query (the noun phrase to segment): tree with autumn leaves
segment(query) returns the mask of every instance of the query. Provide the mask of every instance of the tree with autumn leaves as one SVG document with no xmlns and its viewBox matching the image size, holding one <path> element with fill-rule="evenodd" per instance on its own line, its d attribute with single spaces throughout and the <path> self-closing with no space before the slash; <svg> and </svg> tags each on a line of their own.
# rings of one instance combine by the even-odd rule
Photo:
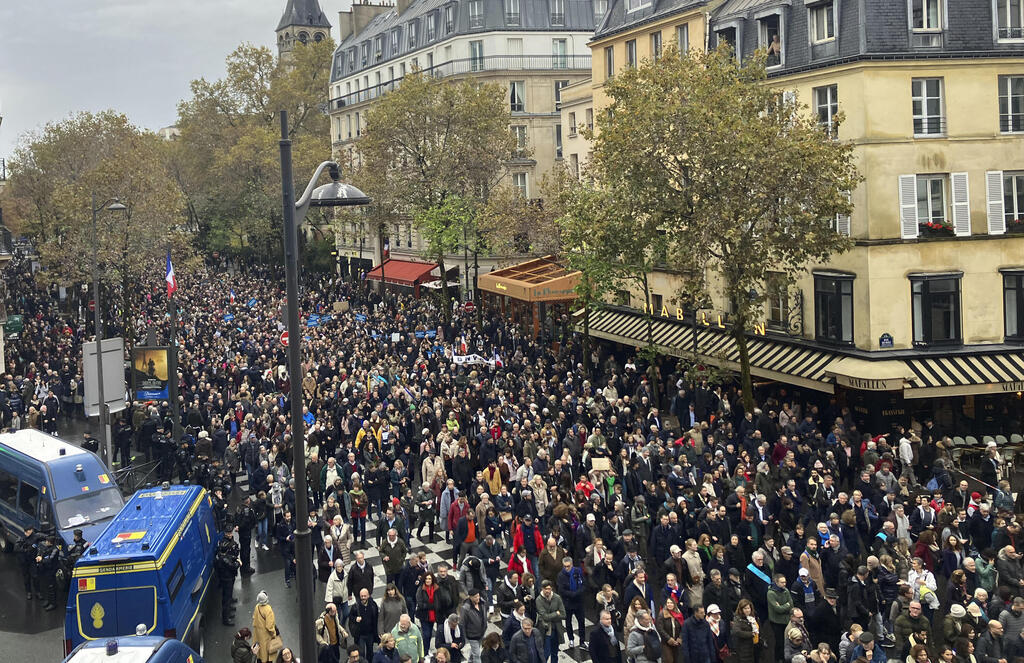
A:
<svg viewBox="0 0 1024 663">
<path fill-rule="evenodd" d="M 133 126 L 124 115 L 109 111 L 98 113 L 79 113 L 24 136 L 10 161 L 9 188 L 4 192 L 12 230 L 33 237 L 45 268 L 40 277 L 64 285 L 91 281 L 94 249 L 101 283 L 119 310 L 119 322 L 130 345 L 133 338 L 133 297 L 137 296 L 137 285 L 159 279 L 167 250 L 173 249 L 183 267 L 191 255 L 190 240 L 182 227 L 184 203 L 180 192 L 168 175 L 164 142 L 156 135 Z M 98 210 L 95 234 L 91 223 L 94 198 L 97 205 L 116 199 L 127 208 L 123 211 Z"/>
<path fill-rule="evenodd" d="M 617 288 L 639 291 L 645 299 L 650 330 L 650 293 L 645 276 L 660 263 L 684 273 L 683 301 L 717 301 L 729 304 L 732 332 L 739 351 L 745 406 L 753 407 L 746 333 L 759 318 L 769 277 L 792 283 L 811 263 L 822 262 L 850 247 L 851 239 L 836 232 L 835 218 L 853 211 L 848 194 L 859 182 L 851 145 L 834 140 L 820 126 L 805 105 L 773 88 L 766 78 L 764 54 L 739 62 L 726 46 L 710 52 L 666 52 L 656 61 L 621 71 L 604 85 L 610 104 L 597 119 L 587 181 L 570 194 L 563 224 L 568 261 L 593 277 L 581 280 L 591 300 L 605 299 Z"/>
</svg>

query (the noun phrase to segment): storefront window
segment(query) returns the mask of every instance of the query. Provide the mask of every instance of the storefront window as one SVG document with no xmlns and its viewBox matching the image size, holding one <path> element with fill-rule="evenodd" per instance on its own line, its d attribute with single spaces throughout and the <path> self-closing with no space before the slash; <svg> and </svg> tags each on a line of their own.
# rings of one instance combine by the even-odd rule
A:
<svg viewBox="0 0 1024 663">
<path fill-rule="evenodd" d="M 960 274 L 911 276 L 913 320 L 913 339 L 915 345 L 945 345 L 962 343 L 960 312 Z"/>
<path fill-rule="evenodd" d="M 815 332 L 817 341 L 834 344 L 853 344 L 853 305 L 852 296 L 853 276 L 840 274 L 817 274 L 815 278 Z"/>
<path fill-rule="evenodd" d="M 1004 272 L 1003 277 L 1005 336 L 1006 340 L 1024 341 L 1024 270 L 1011 272 Z"/>
</svg>

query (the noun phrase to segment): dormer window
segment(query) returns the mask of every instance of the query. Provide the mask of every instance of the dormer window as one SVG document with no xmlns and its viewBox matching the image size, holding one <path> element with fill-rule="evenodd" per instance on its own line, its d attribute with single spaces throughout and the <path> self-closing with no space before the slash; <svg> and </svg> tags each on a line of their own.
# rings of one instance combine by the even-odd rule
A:
<svg viewBox="0 0 1024 663">
<path fill-rule="evenodd" d="M 565 13 L 564 0 L 550 0 L 550 23 L 553 27 L 565 25 Z"/>
<path fill-rule="evenodd" d="M 432 13 L 427 16 L 427 20 L 426 37 L 427 41 L 431 41 L 436 38 L 437 18 L 437 13 Z"/>
<path fill-rule="evenodd" d="M 758 18 L 758 46 L 767 52 L 766 67 L 782 66 L 783 62 L 782 23 L 780 14 L 774 13 Z"/>
<path fill-rule="evenodd" d="M 353 48 L 349 50 L 348 57 L 348 66 L 349 70 L 354 70 L 356 61 L 356 50 L 357 49 Z"/>
<path fill-rule="evenodd" d="M 414 49 L 417 44 L 417 24 L 414 20 L 408 24 L 408 45 L 409 49 Z"/>
<path fill-rule="evenodd" d="M 944 11 L 945 0 L 908 0 L 910 9 L 911 45 L 917 47 L 937 48 L 942 46 L 942 33 L 945 20 Z"/>
<path fill-rule="evenodd" d="M 645 7 L 649 7 L 651 4 L 651 0 L 626 0 L 626 11 L 627 13 L 639 10 Z"/>
<path fill-rule="evenodd" d="M 454 5 L 449 5 L 444 8 L 444 24 L 445 34 L 451 34 L 455 29 L 455 9 Z"/>
<path fill-rule="evenodd" d="M 469 7 L 469 28 L 479 28 L 484 26 L 483 4 L 482 0 L 470 0 Z"/>
<path fill-rule="evenodd" d="M 361 66 L 365 67 L 368 63 L 369 57 L 369 42 L 363 42 L 361 49 Z"/>
<path fill-rule="evenodd" d="M 1024 39 L 1024 3 L 1019 0 L 997 0 L 997 16 L 998 38 L 1002 40 L 1019 40 Z"/>
<path fill-rule="evenodd" d="M 383 36 L 377 36 L 374 41 L 374 58 L 378 61 L 382 58 L 383 54 Z"/>
<path fill-rule="evenodd" d="M 400 30 L 396 29 L 391 32 L 391 55 L 395 55 L 399 52 L 400 48 Z"/>
<path fill-rule="evenodd" d="M 519 0 L 504 0 L 504 9 L 506 26 L 520 26 L 520 5 Z"/>
</svg>

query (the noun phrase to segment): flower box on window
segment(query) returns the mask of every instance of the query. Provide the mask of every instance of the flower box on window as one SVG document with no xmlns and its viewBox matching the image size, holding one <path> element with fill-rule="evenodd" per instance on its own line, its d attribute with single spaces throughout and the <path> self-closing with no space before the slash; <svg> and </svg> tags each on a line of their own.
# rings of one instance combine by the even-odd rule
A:
<svg viewBox="0 0 1024 663">
<path fill-rule="evenodd" d="M 948 223 L 930 221 L 919 224 L 920 235 L 923 237 L 951 237 L 955 235 L 953 225 Z"/>
<path fill-rule="evenodd" d="M 1024 218 L 1015 218 L 1007 223 L 1006 232 L 1009 233 L 1024 233 Z"/>
</svg>

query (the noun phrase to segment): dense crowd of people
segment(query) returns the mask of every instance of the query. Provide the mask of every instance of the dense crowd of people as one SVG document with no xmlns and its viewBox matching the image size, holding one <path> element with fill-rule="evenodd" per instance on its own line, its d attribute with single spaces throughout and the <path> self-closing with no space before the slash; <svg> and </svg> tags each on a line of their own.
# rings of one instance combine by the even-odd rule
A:
<svg viewBox="0 0 1024 663">
<path fill-rule="evenodd" d="M 306 275 L 301 302 L 304 325 L 302 392 L 306 439 L 297 443 L 288 422 L 291 381 L 282 344 L 283 296 L 279 275 L 257 271 L 239 273 L 210 266 L 178 289 L 179 402 L 132 402 L 115 425 L 115 440 L 124 464 L 136 453 L 158 461 L 160 479 L 200 482 L 215 494 L 218 519 L 226 534 L 217 558 L 225 624 L 235 624 L 230 589 L 238 572 L 252 573 L 252 546 L 281 553 L 289 587 L 295 575 L 294 454 L 305 454 L 321 614 L 314 625 L 322 661 L 357 663 L 556 663 L 560 653 L 601 663 L 861 663 L 865 661 L 1001 663 L 1024 661 L 1024 569 L 1020 517 L 998 448 L 989 447 L 974 481 L 952 467 L 945 433 L 932 423 L 891 431 L 864 431 L 851 409 L 776 389 L 750 411 L 737 388 L 687 380 L 686 366 L 666 357 L 649 363 L 613 346 L 587 347 L 562 319 L 535 340 L 497 316 L 442 315 L 436 303 L 325 276 Z M 26 315 L 26 330 L 7 350 L 6 378 L 0 386 L 0 416 L 5 427 L 55 429 L 58 416 L 75 416 L 81 404 L 81 342 L 89 333 L 83 314 L 60 309 L 60 299 L 17 264 L 7 272 L 11 303 Z M 296 633 L 279 634 L 270 597 L 261 592 L 249 626 L 239 629 L 231 649 L 234 663 L 293 661 Z M 167 325 L 161 282 L 142 292 L 128 323 L 135 338 Z M 412 538 L 451 545 L 451 561 L 432 565 L 410 546 Z M 236 476 L 246 474 L 249 488 L 237 508 L 228 507 Z M 493 357 L 491 364 L 455 365 L 452 354 Z M 176 443 L 170 439 L 172 410 L 176 407 L 186 435 Z M 380 559 L 385 578 L 366 558 Z"/>
</svg>

